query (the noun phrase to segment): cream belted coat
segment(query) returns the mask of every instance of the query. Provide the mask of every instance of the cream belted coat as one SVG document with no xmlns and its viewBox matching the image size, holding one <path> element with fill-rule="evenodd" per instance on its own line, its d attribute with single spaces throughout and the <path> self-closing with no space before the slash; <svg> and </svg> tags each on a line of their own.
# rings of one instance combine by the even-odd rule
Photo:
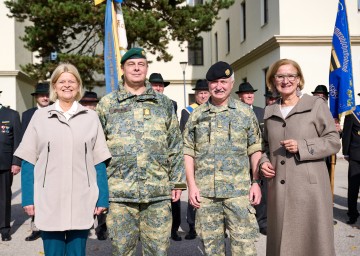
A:
<svg viewBox="0 0 360 256">
<path fill-rule="evenodd" d="M 40 230 L 49 231 L 59 231 L 79 229 L 90 229 L 94 221 L 93 214 L 98 198 L 98 190 L 96 178 L 96 171 L 94 166 L 112 157 L 111 156 L 106 144 L 104 133 L 96 112 L 87 109 L 79 104 L 76 112 L 68 121 L 60 112 L 56 111 L 54 105 L 37 110 L 31 120 L 20 145 L 14 155 L 35 165 L 34 172 L 34 188 L 35 224 Z"/>
<path fill-rule="evenodd" d="M 267 231 L 267 256 L 335 256 L 334 243 L 332 196 L 328 173 L 324 158 L 339 151 L 340 147 L 339 135 L 335 128 L 335 124 L 325 100 L 319 97 L 304 95 L 284 120 L 280 111 L 279 102 L 266 107 L 264 119 L 265 123 L 264 132 L 265 151 L 260 162 L 270 161 L 275 169 L 275 177 L 268 180 L 268 187 L 267 208 L 268 216 L 267 220 L 268 226 Z M 298 143 L 299 152 L 295 155 L 286 151 L 280 144 L 280 140 L 295 139 Z"/>
</svg>

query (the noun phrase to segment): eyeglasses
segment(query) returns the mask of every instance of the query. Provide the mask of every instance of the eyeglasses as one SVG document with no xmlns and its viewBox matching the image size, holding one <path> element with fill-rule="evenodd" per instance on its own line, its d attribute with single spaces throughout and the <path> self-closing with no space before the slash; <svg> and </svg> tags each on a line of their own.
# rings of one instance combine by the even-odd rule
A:
<svg viewBox="0 0 360 256">
<path fill-rule="evenodd" d="M 290 74 L 284 75 L 280 74 L 278 75 L 274 75 L 274 77 L 277 82 L 281 82 L 285 81 L 286 77 L 288 80 L 288 81 L 292 82 L 296 81 L 295 80 L 298 76 L 298 74 Z"/>
</svg>

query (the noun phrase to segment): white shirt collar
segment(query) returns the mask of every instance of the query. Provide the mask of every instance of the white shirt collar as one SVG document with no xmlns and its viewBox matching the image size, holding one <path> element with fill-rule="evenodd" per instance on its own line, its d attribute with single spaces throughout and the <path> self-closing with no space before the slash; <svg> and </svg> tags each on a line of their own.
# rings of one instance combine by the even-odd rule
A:
<svg viewBox="0 0 360 256">
<path fill-rule="evenodd" d="M 76 112 L 78 107 L 78 102 L 76 101 L 74 101 L 71 107 L 68 111 L 64 112 L 60 106 L 59 101 L 60 100 L 56 100 L 54 104 L 55 104 L 55 109 L 61 113 L 65 116 L 68 121 L 72 115 L 73 116 Z"/>
</svg>

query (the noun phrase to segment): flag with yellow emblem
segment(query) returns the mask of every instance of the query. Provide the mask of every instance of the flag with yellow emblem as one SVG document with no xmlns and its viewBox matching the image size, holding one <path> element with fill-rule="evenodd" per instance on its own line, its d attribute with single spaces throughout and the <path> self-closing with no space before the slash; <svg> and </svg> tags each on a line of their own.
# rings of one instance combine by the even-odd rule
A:
<svg viewBox="0 0 360 256">
<path fill-rule="evenodd" d="M 348 22 L 346 9 L 345 0 L 339 0 L 338 9 L 334 32 L 332 42 L 330 69 L 329 80 L 329 93 L 330 109 L 334 118 L 340 119 L 342 115 L 351 113 L 355 106 L 354 91 L 352 70 L 351 49 L 350 38 L 348 26 Z"/>
</svg>

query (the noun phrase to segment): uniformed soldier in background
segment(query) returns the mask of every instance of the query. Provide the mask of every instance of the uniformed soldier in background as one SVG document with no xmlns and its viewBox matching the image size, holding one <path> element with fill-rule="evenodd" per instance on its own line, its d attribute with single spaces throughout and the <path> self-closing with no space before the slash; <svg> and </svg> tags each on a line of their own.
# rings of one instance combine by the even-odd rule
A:
<svg viewBox="0 0 360 256">
<path fill-rule="evenodd" d="M 125 78 L 120 82 L 119 89 L 103 97 L 96 108 L 112 155 L 112 159 L 107 169 L 108 173 L 110 207 L 107 222 L 110 236 L 112 240 L 114 255 L 134 255 L 139 238 L 142 243 L 143 255 L 167 255 L 171 226 L 171 201 L 176 201 L 180 199 L 182 189 L 186 188 L 183 161 L 183 144 L 177 118 L 171 100 L 164 95 L 156 93 L 146 79 L 148 64 L 144 50 L 140 48 L 132 48 L 121 58 L 121 67 Z"/>
<path fill-rule="evenodd" d="M 256 255 L 255 238 L 259 235 L 253 205 L 259 204 L 261 199 L 260 183 L 257 165 L 261 156 L 262 145 L 261 132 L 255 115 L 249 106 L 230 97 L 234 82 L 233 70 L 229 64 L 224 62 L 218 62 L 211 66 L 205 77 L 209 82 L 210 100 L 194 110 L 187 123 L 183 134 L 184 140 L 185 167 L 189 191 L 189 201 L 197 209 L 196 224 L 196 229 L 204 244 L 206 255 L 225 255 L 224 218 L 226 219 L 225 227 L 229 230 L 232 255 Z M 249 171 L 249 157 L 253 173 L 253 180 L 250 182 Z"/>
</svg>

